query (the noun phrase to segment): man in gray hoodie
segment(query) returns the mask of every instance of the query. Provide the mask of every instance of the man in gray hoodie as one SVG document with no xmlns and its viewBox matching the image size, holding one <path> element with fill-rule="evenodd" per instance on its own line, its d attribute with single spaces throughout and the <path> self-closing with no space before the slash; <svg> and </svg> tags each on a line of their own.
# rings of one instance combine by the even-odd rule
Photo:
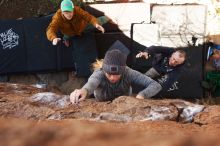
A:
<svg viewBox="0 0 220 146">
<path fill-rule="evenodd" d="M 162 88 L 160 84 L 152 79 L 146 76 L 139 72 L 132 69 L 127 66 L 126 65 L 126 56 L 120 52 L 121 51 L 115 49 L 107 52 L 104 58 L 104 60 L 100 69 L 94 71 L 92 75 L 89 77 L 88 81 L 81 89 L 77 89 L 73 91 L 70 95 L 70 101 L 73 103 L 77 103 L 86 99 L 86 97 L 92 94 L 94 94 L 95 97 L 97 101 L 110 101 L 120 96 L 127 95 L 131 95 L 132 87 L 132 85 L 140 85 L 144 87 L 144 89 L 137 94 L 136 98 L 140 99 L 149 98 L 157 94 Z"/>
</svg>

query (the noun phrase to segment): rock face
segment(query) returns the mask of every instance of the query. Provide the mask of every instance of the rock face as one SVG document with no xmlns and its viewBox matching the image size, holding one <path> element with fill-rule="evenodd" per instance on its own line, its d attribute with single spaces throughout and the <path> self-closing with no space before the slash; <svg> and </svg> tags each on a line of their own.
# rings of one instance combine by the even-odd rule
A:
<svg viewBox="0 0 220 146">
<path fill-rule="evenodd" d="M 209 124 L 219 124 L 220 122 L 220 106 L 210 106 L 208 107 L 202 112 L 196 115 L 194 119 L 194 122 L 197 123 L 204 125 Z"/>
<path fill-rule="evenodd" d="M 181 100 L 140 100 L 133 97 L 129 97 L 123 96 L 118 98 L 111 102 L 97 102 L 93 99 L 89 99 L 82 102 L 76 105 L 71 104 L 69 100 L 69 95 L 62 95 L 59 93 L 48 92 L 46 88 L 41 88 L 41 86 L 31 85 L 33 86 L 28 86 L 16 84 L 1 84 L 1 110 L 0 114 L 4 117 L 20 117 L 26 119 L 52 119 L 70 119 L 68 118 L 81 119 L 95 121 L 110 121 L 123 122 L 146 121 L 154 121 L 163 120 L 180 122 L 185 123 L 194 121 L 194 116 L 203 111 L 203 109 L 206 107 L 202 105 L 198 105 Z M 199 123 L 203 124 L 202 122 Z"/>
<path fill-rule="evenodd" d="M 118 144 L 135 145 L 144 145 L 155 146 L 159 145 L 168 146 L 210 146 L 208 145 L 216 146 L 220 144 L 219 136 L 220 132 L 220 110 L 219 106 L 206 106 L 194 104 L 183 100 L 141 100 L 130 97 L 123 96 L 118 98 L 111 102 L 97 102 L 93 99 L 88 99 L 76 105 L 70 104 L 69 95 L 63 95 L 59 92 L 55 90 L 49 90 L 46 88 L 38 88 L 34 85 L 10 84 L 0 84 L 0 132 L 0 145 L 18 146 L 29 145 L 100 145 L 114 145 Z"/>
</svg>

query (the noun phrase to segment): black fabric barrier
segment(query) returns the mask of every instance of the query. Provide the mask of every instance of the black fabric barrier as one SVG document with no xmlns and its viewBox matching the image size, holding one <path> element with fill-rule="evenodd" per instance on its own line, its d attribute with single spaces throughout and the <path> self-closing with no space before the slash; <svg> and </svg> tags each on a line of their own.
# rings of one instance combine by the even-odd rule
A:
<svg viewBox="0 0 220 146">
<path fill-rule="evenodd" d="M 42 17 L 37 19 L 35 18 L 24 20 L 24 25 L 25 43 L 27 51 L 28 60 L 27 64 L 28 62 L 27 70 L 30 71 L 39 71 L 47 69 L 48 70 L 56 70 L 57 68 L 57 57 L 58 57 L 56 53 L 57 53 L 57 46 L 53 46 L 50 41 L 47 40 L 46 35 L 46 29 L 50 21 L 50 18 L 48 17 Z"/>
<path fill-rule="evenodd" d="M 52 15 L 43 17 L 20 20 L 0 20 L 0 37 L 1 41 L 0 48 L 0 73 L 1 75 L 21 72 L 25 73 L 30 72 L 55 71 L 59 71 L 65 69 L 71 70 L 75 70 L 74 65 L 72 54 L 73 47 L 66 48 L 62 42 L 58 46 L 53 46 L 51 42 L 47 40 L 46 35 L 46 29 L 51 20 Z"/>
<path fill-rule="evenodd" d="M 46 35 L 46 31 L 47 27 L 51 20 L 52 15 L 48 16 L 47 16 L 39 18 L 34 18 L 26 20 L 24 20 L 24 28 L 26 45 L 27 49 L 28 61 L 28 71 L 37 71 L 46 70 L 59 71 L 63 69 L 73 69 L 74 71 L 74 64 L 72 56 L 72 49 L 71 47 L 67 48 L 61 41 L 57 46 L 53 46 L 51 42 L 47 40 Z M 62 38 L 61 34 L 60 37 Z"/>
<path fill-rule="evenodd" d="M 95 35 L 92 33 L 85 33 L 81 35 L 83 36 L 76 36 L 72 38 L 73 54 L 73 59 L 75 63 L 74 63 L 77 75 L 80 76 L 84 77 L 88 77 L 92 73 L 91 66 L 92 63 L 96 61 L 95 60 L 97 57 L 97 51 L 96 46 Z"/>
<path fill-rule="evenodd" d="M 108 50 L 108 51 L 116 49 L 120 50 L 121 52 L 127 56 L 130 54 L 130 50 L 121 42 L 118 40 L 114 42 Z"/>
<path fill-rule="evenodd" d="M 130 66 L 132 64 L 131 51 L 132 48 L 131 45 L 132 42 L 130 38 L 126 36 L 123 32 L 113 32 L 111 33 L 103 33 L 105 34 L 97 33 L 95 35 L 97 48 L 98 50 L 98 57 L 102 59 L 103 59 L 105 54 L 108 49 L 111 49 L 112 46 L 121 46 L 118 44 L 114 44 L 117 43 L 119 41 L 121 43 L 125 46 L 125 48 L 129 50 L 130 52 L 127 59 L 127 65 Z"/>
<path fill-rule="evenodd" d="M 85 10 L 97 18 L 105 15 L 105 13 L 89 6 L 88 4 L 85 8 Z M 109 23 L 109 22 L 103 25 L 104 29 L 105 27 L 105 32 L 116 32 L 121 31 L 117 25 L 115 24 Z M 94 30 L 97 32 L 99 32 L 99 30 Z"/>
<path fill-rule="evenodd" d="M 27 70 L 27 52 L 26 52 L 24 35 L 23 22 L 22 20 L 1 20 L 0 23 L 0 74 L 5 74 L 9 73 L 22 72 Z"/>
</svg>

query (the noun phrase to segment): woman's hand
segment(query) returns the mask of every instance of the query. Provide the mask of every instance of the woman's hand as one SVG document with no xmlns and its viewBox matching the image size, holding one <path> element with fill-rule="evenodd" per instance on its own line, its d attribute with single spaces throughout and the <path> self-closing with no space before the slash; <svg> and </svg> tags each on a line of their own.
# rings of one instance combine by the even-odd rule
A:
<svg viewBox="0 0 220 146">
<path fill-rule="evenodd" d="M 139 95 L 137 95 L 136 98 L 139 99 L 145 99 L 143 96 Z"/>
<path fill-rule="evenodd" d="M 75 89 L 70 95 L 70 102 L 74 104 L 76 104 L 80 102 L 81 101 L 85 100 L 86 97 L 88 92 L 87 91 L 86 89 Z"/>
</svg>

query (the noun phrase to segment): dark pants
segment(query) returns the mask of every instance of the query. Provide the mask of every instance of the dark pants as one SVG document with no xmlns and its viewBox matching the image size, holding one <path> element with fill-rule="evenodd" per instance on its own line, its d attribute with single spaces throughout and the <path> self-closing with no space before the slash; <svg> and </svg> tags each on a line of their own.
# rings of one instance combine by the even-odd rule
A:
<svg viewBox="0 0 220 146">
<path fill-rule="evenodd" d="M 69 36 L 64 35 L 63 39 L 71 39 L 72 43 L 71 48 L 73 49 L 72 52 L 73 59 L 77 76 L 83 77 L 87 77 L 91 75 L 91 64 L 94 62 L 98 55 L 97 54 L 96 42 L 94 34 L 90 33 L 88 33 L 95 29 L 95 28 L 92 24 L 88 24 L 84 31 L 83 32 L 87 35 L 78 36 L 74 36 L 70 38 Z M 102 25 L 108 22 L 109 20 L 110 19 L 105 16 L 102 16 L 97 18 L 99 24 Z"/>
</svg>

